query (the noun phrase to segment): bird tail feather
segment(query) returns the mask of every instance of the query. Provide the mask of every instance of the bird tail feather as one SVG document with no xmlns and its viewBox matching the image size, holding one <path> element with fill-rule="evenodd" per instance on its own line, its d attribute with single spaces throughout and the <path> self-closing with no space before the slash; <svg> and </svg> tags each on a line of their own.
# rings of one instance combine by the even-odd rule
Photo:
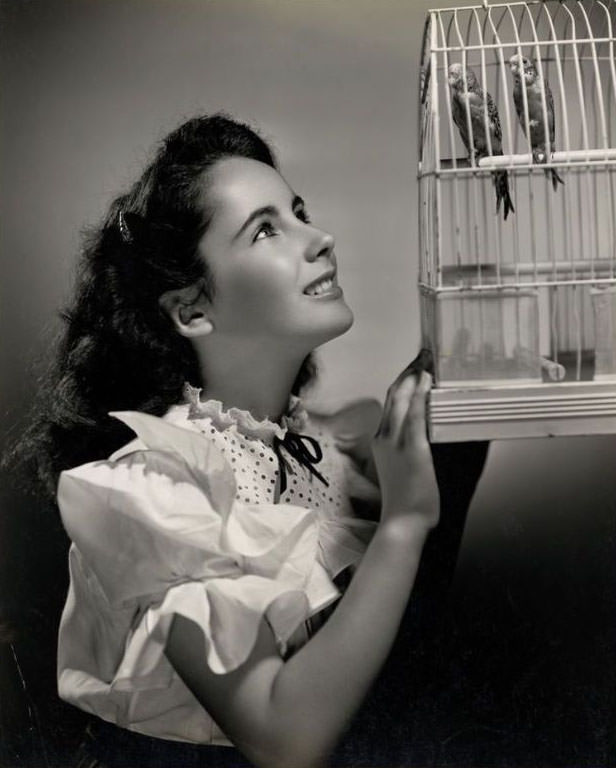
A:
<svg viewBox="0 0 616 768">
<path fill-rule="evenodd" d="M 551 178 L 552 184 L 554 191 L 557 191 L 559 183 L 564 185 L 564 181 L 557 172 L 554 168 L 544 170 L 547 178 Z"/>
<path fill-rule="evenodd" d="M 554 191 L 557 191 L 559 183 L 564 185 L 564 181 L 555 169 L 551 168 L 544 171 L 546 178 L 551 179 Z M 543 164 L 547 162 L 547 156 L 545 151 L 537 148 L 533 150 L 533 161 L 539 164 Z"/>
<path fill-rule="evenodd" d="M 501 200 L 503 203 L 504 220 L 506 220 L 509 212 L 515 212 L 515 210 L 510 196 L 507 171 L 497 171 L 493 173 L 494 184 L 496 191 L 496 213 L 498 214 L 500 210 Z"/>
</svg>

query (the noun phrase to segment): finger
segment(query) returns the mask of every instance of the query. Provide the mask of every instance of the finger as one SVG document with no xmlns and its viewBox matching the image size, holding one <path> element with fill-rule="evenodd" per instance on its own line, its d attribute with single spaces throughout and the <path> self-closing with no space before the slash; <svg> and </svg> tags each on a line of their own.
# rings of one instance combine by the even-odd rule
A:
<svg viewBox="0 0 616 768">
<path fill-rule="evenodd" d="M 394 388 L 394 383 L 387 389 L 386 397 L 381 416 L 381 418 L 375 437 L 384 436 L 389 435 L 390 423 L 391 401 L 393 396 Z"/>
<path fill-rule="evenodd" d="M 432 370 L 433 366 L 433 360 L 431 351 L 426 348 L 422 348 L 418 354 L 405 369 L 401 371 L 387 391 L 386 398 L 382 414 L 381 420 L 375 436 L 385 436 L 391 433 L 391 409 L 393 398 L 401 384 L 402 384 L 411 376 L 419 377 L 422 371 L 427 370 Z"/>
<path fill-rule="evenodd" d="M 433 357 L 432 352 L 426 347 L 420 349 L 419 353 L 411 362 L 405 371 L 412 371 L 418 373 L 422 371 L 426 371 L 432 374 L 434 370 Z"/>
<path fill-rule="evenodd" d="M 427 435 L 426 428 L 426 421 L 427 401 L 432 383 L 432 378 L 430 374 L 425 371 L 422 371 L 412 397 L 406 414 L 404 426 L 401 435 L 401 439 L 405 442 L 410 439 L 426 439 Z"/>
<path fill-rule="evenodd" d="M 426 371 L 422 371 L 420 375 L 419 380 L 409 407 L 409 414 L 411 418 L 425 419 L 427 401 L 432 384 L 432 376 Z"/>
<path fill-rule="evenodd" d="M 391 430 L 391 410 L 394 397 L 400 385 L 412 372 L 409 364 L 398 376 L 390 386 L 387 391 L 380 424 L 376 434 L 378 436 L 387 436 Z"/>
<path fill-rule="evenodd" d="M 392 397 L 389 421 L 390 427 L 390 434 L 395 441 L 399 440 L 412 401 L 418 384 L 416 375 L 410 374 L 398 385 Z"/>
<path fill-rule="evenodd" d="M 382 419 L 376 434 L 378 436 L 388 436 L 394 428 L 393 421 L 393 414 L 392 410 L 394 402 L 400 395 L 400 387 L 410 380 L 412 382 L 417 375 L 415 371 L 410 368 L 412 364 L 402 371 L 388 389 L 382 415 Z"/>
<path fill-rule="evenodd" d="M 432 354 L 427 350 L 422 349 L 418 355 L 403 369 L 397 377 L 392 386 L 396 386 L 398 385 L 411 374 L 419 375 L 420 371 L 425 370 L 425 365 L 430 363 L 430 359 L 425 356 Z"/>
</svg>

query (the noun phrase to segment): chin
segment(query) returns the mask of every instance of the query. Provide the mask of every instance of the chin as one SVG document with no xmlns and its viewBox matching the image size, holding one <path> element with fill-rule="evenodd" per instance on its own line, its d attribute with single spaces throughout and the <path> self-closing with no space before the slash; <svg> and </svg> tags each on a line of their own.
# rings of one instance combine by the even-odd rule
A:
<svg viewBox="0 0 616 768">
<path fill-rule="evenodd" d="M 346 312 L 346 320 L 342 327 L 342 329 L 338 335 L 341 335 L 347 332 L 352 326 L 354 322 L 354 315 L 350 307 L 345 304 Z"/>
<path fill-rule="evenodd" d="M 324 329 L 323 337 L 314 344 L 315 348 L 324 344 L 346 333 L 352 327 L 354 320 L 354 316 L 352 311 L 346 303 L 341 303 L 340 308 L 337 308 L 337 316 L 335 320 L 333 318 L 327 329 Z"/>
</svg>

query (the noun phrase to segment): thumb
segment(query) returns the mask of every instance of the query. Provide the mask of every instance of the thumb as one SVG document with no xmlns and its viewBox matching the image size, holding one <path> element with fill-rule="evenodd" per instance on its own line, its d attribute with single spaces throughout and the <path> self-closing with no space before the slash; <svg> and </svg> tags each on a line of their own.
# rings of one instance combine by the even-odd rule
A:
<svg viewBox="0 0 616 768">
<path fill-rule="evenodd" d="M 408 367 L 408 370 L 417 373 L 422 371 L 426 371 L 432 375 L 434 375 L 434 362 L 432 353 L 430 349 L 424 347 L 420 349 L 419 353 L 413 360 Z"/>
</svg>

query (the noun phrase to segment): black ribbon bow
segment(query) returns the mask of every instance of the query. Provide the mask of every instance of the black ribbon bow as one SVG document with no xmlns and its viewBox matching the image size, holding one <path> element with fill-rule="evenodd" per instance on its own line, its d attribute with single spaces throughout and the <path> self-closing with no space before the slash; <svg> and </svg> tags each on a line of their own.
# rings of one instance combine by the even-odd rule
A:
<svg viewBox="0 0 616 768">
<path fill-rule="evenodd" d="M 315 476 L 329 488 L 329 482 L 315 469 L 314 464 L 319 463 L 323 456 L 319 443 L 312 437 L 287 431 L 283 441 L 274 436 L 273 449 L 278 458 L 280 471 L 280 494 L 285 492 L 287 485 L 287 473 L 294 474 L 292 467 L 282 454 L 282 447 L 291 456 L 304 466 Z"/>
</svg>

